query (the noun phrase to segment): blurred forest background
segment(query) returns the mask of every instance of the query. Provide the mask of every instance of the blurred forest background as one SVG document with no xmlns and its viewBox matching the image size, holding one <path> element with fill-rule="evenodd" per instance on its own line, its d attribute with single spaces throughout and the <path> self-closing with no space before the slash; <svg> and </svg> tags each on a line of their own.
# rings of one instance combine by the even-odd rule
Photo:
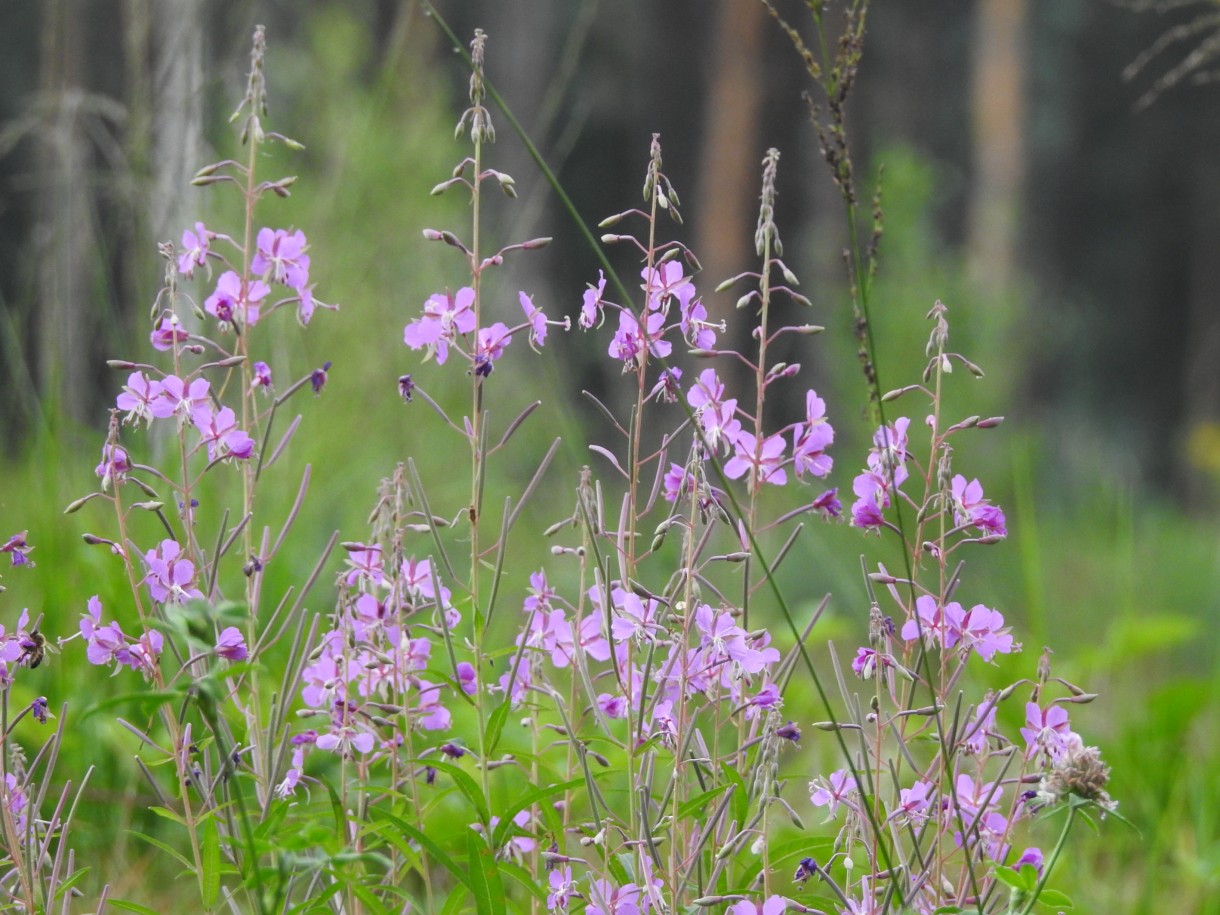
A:
<svg viewBox="0 0 1220 915">
<path fill-rule="evenodd" d="M 1011 614 L 1026 636 L 1026 662 L 1044 643 L 1056 646 L 1058 671 L 1103 693 L 1081 716 L 1116 771 L 1113 792 L 1143 831 L 1093 846 L 1085 897 L 1106 911 L 1157 911 L 1155 890 L 1171 881 L 1194 911 L 1215 911 L 1220 888 L 1216 735 L 1220 429 L 1220 95 L 1210 67 L 1220 44 L 1220 5 L 1214 2 L 1117 3 L 1100 0 L 878 0 L 871 12 L 859 85 L 848 106 L 857 171 L 869 189 L 883 163 L 886 228 L 874 314 L 883 387 L 912 382 L 922 363 L 926 311 L 938 297 L 948 305 L 953 345 L 989 373 L 954 402 L 964 414 L 1004 414 L 1008 422 L 963 458 L 1010 515 L 1011 541 L 987 556 L 984 600 Z M 0 536 L 29 527 L 39 564 L 65 580 L 4 583 L 72 631 L 97 567 L 75 565 L 81 527 L 58 512 L 90 487 L 112 400 L 123 381 L 104 360 L 146 355 L 150 311 L 164 272 L 155 247 L 200 219 L 222 228 L 234 201 L 189 186 L 196 169 L 237 150 L 227 117 L 243 93 L 252 26 L 267 24 L 270 126 L 305 143 L 303 154 L 275 153 L 271 168 L 302 176 L 292 200 L 270 204 L 263 223 L 306 229 L 321 297 L 343 308 L 317 317 L 304 344 L 283 343 L 301 370 L 333 359 L 331 396 L 363 401 L 371 434 L 352 455 L 344 419 L 308 404 L 320 439 L 307 456 L 330 475 L 309 523 L 357 539 L 378 478 L 421 441 L 394 390 L 396 376 L 419 366 L 401 343 L 401 328 L 433 290 L 461 282 L 459 262 L 420 239 L 421 227 L 463 224 L 461 203 L 427 196 L 464 152 L 451 138 L 467 75 L 441 33 L 414 2 L 227 2 L 207 0 L 6 0 L 0 21 L 0 357 Z M 731 321 L 733 299 L 708 295 L 719 280 L 751 267 L 761 156 L 770 145 L 782 150 L 777 217 L 787 254 L 828 333 L 800 351 L 841 432 L 836 483 L 845 488 L 868 433 L 841 263 L 842 209 L 821 158 L 801 93 L 811 87 L 789 42 L 756 0 L 440 0 L 438 7 L 462 37 L 481 27 L 489 34 L 487 72 L 590 223 L 637 203 L 652 132 L 661 133 L 667 171 L 685 202 L 683 236 L 704 263 L 701 291 Z M 552 247 L 511 264 L 503 290 L 529 289 L 551 315 L 574 314 L 598 267 L 502 117 L 493 111 L 499 137 L 492 163 L 516 177 L 520 201 L 493 210 L 500 241 L 554 235 Z M 599 342 L 574 334 L 549 379 L 552 390 L 607 389 L 618 375 Z M 859 539 L 838 537 L 845 568 L 810 586 L 858 596 Z M 794 25 L 808 21 L 802 2 L 775 2 Z"/>
</svg>

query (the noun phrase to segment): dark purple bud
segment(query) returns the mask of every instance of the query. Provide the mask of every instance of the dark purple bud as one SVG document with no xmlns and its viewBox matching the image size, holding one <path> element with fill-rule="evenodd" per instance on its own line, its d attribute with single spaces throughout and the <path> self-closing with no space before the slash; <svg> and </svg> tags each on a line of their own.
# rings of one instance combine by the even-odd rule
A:
<svg viewBox="0 0 1220 915">
<path fill-rule="evenodd" d="M 310 380 L 315 395 L 319 395 L 329 379 L 327 373 L 333 364 L 329 359 L 320 368 L 316 369 L 311 373 Z"/>
<path fill-rule="evenodd" d="M 787 724 L 776 729 L 775 734 L 779 737 L 792 741 L 794 743 L 798 742 L 801 736 L 801 730 L 792 722 L 788 722 Z"/>
<path fill-rule="evenodd" d="M 436 776 L 437 772 L 435 768 L 429 766 L 425 768 L 425 778 L 426 784 L 431 785 L 435 783 Z"/>
<path fill-rule="evenodd" d="M 799 862 L 798 867 L 792 879 L 798 883 L 803 883 L 810 878 L 816 875 L 817 871 L 817 865 L 815 860 L 811 857 L 805 857 Z"/>
<path fill-rule="evenodd" d="M 440 747 L 441 752 L 445 755 L 453 759 L 458 759 L 463 757 L 466 752 L 464 748 L 453 743 L 446 743 Z"/>
</svg>

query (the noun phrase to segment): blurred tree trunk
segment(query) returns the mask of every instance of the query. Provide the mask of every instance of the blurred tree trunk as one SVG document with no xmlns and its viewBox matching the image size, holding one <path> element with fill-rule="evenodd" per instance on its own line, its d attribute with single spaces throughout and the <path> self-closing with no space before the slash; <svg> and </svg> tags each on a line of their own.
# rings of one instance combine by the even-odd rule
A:
<svg viewBox="0 0 1220 915">
<path fill-rule="evenodd" d="M 40 133 L 39 186 L 43 189 L 35 237 L 37 252 L 36 342 L 39 389 L 66 417 L 83 422 L 88 404 L 88 368 L 86 355 L 90 350 L 91 330 L 88 304 L 95 274 L 90 253 L 94 248 L 93 222 L 87 181 L 88 147 L 82 128 L 82 79 L 85 19 L 75 5 L 61 0 L 46 0 L 43 9 L 40 84 L 46 121 Z"/>
<path fill-rule="evenodd" d="M 1024 125 L 1025 56 L 1025 25 L 1027 17 L 1027 0 L 979 0 L 975 16 L 972 94 L 974 154 L 973 190 L 969 206 L 967 238 L 968 267 L 972 279 L 1000 292 L 1011 284 L 1016 264 L 1021 212 L 1020 201 L 1025 170 Z"/>
<path fill-rule="evenodd" d="M 764 6 L 756 0 L 721 0 L 717 7 L 712 49 L 706 59 L 712 61 L 699 163 L 697 192 L 691 199 L 699 201 L 697 224 L 694 228 L 694 250 L 705 270 L 703 286 L 713 286 L 731 274 L 746 269 L 752 258 L 752 242 L 761 177 L 761 162 L 764 150 L 757 148 L 765 81 L 761 61 L 766 15 Z M 714 313 L 712 298 L 707 300 L 711 320 L 725 320 L 726 312 Z"/>
<path fill-rule="evenodd" d="M 127 92 L 129 114 L 126 144 L 135 186 L 135 244 L 122 266 L 128 278 L 127 287 L 136 290 L 139 303 L 151 302 L 162 280 L 155 253 L 158 242 L 171 241 L 177 246 L 183 230 L 205 216 L 197 207 L 201 200 L 189 182 L 204 163 L 203 118 L 203 39 L 206 32 L 202 15 L 202 0 L 126 0 Z M 140 306 L 124 317 L 145 323 L 148 314 Z"/>
<path fill-rule="evenodd" d="M 151 231 L 154 240 L 173 239 L 176 245 L 183 229 L 201 217 L 191 179 L 204 163 L 203 121 L 204 25 L 202 0 L 158 0 L 155 5 L 153 61 L 152 182 Z"/>
</svg>

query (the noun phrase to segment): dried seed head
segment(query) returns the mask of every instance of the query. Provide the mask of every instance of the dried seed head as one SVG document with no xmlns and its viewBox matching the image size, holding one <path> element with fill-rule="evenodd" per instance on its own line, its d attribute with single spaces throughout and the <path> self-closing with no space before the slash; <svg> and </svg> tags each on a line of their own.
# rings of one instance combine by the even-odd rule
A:
<svg viewBox="0 0 1220 915">
<path fill-rule="evenodd" d="M 1039 802 L 1046 804 L 1053 804 L 1064 800 L 1070 795 L 1095 803 L 1106 810 L 1114 810 L 1117 806 L 1105 790 L 1110 770 L 1103 762 L 1098 747 L 1087 747 L 1079 742 L 1067 749 L 1042 779 L 1038 791 Z"/>
</svg>

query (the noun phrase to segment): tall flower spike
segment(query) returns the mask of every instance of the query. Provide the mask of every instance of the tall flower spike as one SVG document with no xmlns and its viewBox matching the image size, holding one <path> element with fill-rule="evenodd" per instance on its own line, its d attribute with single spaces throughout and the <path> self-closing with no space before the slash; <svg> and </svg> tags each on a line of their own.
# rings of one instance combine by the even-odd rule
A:
<svg viewBox="0 0 1220 915">
<path fill-rule="evenodd" d="M 241 139 L 244 145 L 252 135 L 256 143 L 264 138 L 259 118 L 267 115 L 265 77 L 263 68 L 266 49 L 264 25 L 256 25 L 252 40 L 251 69 L 249 74 L 246 94 L 238 108 L 231 117 L 230 121 L 236 120 L 243 110 L 249 108 L 246 125 L 242 129 Z"/>
<path fill-rule="evenodd" d="M 756 253 L 760 256 L 765 256 L 768 236 L 771 242 L 771 253 L 776 256 L 782 256 L 782 245 L 774 220 L 775 182 L 778 162 L 780 154 L 776 148 L 769 148 L 762 162 L 764 168 L 759 216 L 755 237 Z"/>
<path fill-rule="evenodd" d="M 469 119 L 472 142 L 478 143 L 484 141 L 495 142 L 495 133 L 488 110 L 482 105 L 485 96 L 484 75 L 484 59 L 487 34 L 481 29 L 476 29 L 470 45 L 470 52 L 472 69 L 469 87 L 469 95 L 471 106 L 464 112 L 455 129 L 455 138 L 460 137 Z"/>
</svg>

